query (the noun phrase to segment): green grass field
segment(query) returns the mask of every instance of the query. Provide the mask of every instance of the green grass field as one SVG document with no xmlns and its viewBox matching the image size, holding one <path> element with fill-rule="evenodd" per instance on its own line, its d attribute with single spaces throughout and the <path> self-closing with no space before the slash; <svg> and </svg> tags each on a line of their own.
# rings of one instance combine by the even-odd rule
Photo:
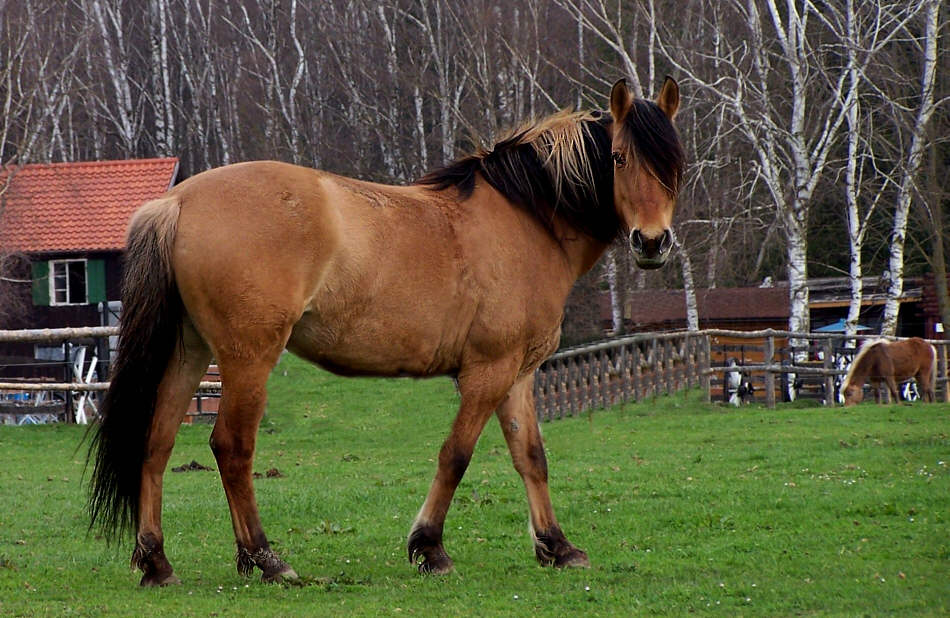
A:
<svg viewBox="0 0 950 618">
<path fill-rule="evenodd" d="M 82 427 L 0 427 L 0 615 L 428 615 L 603 615 L 712 613 L 734 615 L 844 614 L 947 615 L 950 603 L 950 404 L 864 405 L 853 408 L 729 408 L 701 403 L 696 392 L 544 424 L 554 505 L 566 535 L 590 554 L 592 569 L 560 571 L 537 566 L 527 531 L 527 506 L 522 484 L 512 467 L 497 422 L 489 423 L 448 516 L 445 542 L 457 570 L 444 578 L 419 576 L 406 560 L 405 538 L 435 470 L 435 457 L 454 415 L 458 399 L 450 380 L 343 380 L 287 356 L 272 376 L 268 414 L 262 424 L 255 470 L 279 469 L 283 476 L 255 481 L 263 520 L 273 545 L 303 578 L 300 586 L 265 585 L 237 575 L 227 506 L 217 471 L 168 472 L 165 484 L 165 547 L 184 585 L 161 589 L 140 589 L 128 565 L 131 541 L 111 545 L 85 533 Z M 209 426 L 183 426 L 171 464 L 215 464 L 207 444 Z"/>
</svg>

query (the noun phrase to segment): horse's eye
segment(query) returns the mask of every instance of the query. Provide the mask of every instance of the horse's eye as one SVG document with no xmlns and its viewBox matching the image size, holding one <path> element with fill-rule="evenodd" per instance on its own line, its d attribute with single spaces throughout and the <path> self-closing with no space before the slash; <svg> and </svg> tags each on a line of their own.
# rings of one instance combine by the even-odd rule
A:
<svg viewBox="0 0 950 618">
<path fill-rule="evenodd" d="M 624 154 L 618 151 L 612 153 L 612 157 L 615 164 L 619 169 L 624 166 L 626 162 L 626 158 Z"/>
</svg>

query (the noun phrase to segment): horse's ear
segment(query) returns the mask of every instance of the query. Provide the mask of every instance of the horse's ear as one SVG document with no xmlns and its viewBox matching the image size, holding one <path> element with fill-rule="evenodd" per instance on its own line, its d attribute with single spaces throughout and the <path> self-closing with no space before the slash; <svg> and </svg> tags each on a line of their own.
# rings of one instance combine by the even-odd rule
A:
<svg viewBox="0 0 950 618">
<path fill-rule="evenodd" d="M 677 82 L 671 77 L 667 75 L 657 97 L 656 103 L 672 122 L 678 111 L 680 99 L 679 96 L 679 88 Z"/>
<path fill-rule="evenodd" d="M 610 95 L 609 101 L 611 114 L 615 122 L 621 123 L 623 122 L 633 103 L 633 97 L 628 88 L 625 79 L 619 79 L 613 86 Z"/>
</svg>

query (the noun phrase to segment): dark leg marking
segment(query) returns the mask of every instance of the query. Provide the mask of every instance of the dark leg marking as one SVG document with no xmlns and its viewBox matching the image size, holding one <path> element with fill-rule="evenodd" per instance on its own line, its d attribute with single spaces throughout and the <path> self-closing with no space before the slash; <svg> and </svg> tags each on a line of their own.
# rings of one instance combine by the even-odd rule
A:
<svg viewBox="0 0 950 618">
<path fill-rule="evenodd" d="M 453 567 L 453 562 L 444 549 L 441 538 L 441 531 L 434 526 L 428 525 L 423 525 L 413 529 L 408 540 L 408 555 L 410 563 L 417 564 L 420 573 L 444 574 L 450 572 Z"/>
<path fill-rule="evenodd" d="M 559 527 L 556 526 L 543 531 L 535 531 L 535 551 L 538 561 L 545 566 L 552 565 L 559 568 L 566 567 L 590 567 L 589 560 L 585 552 L 576 548 L 568 541 Z"/>
<path fill-rule="evenodd" d="M 131 568 L 140 570 L 144 573 L 139 585 L 148 587 L 155 586 L 164 586 L 181 583 L 180 579 L 174 575 L 172 567 L 164 554 L 163 545 L 152 533 L 147 533 L 137 537 L 135 550 L 133 552 L 130 563 Z"/>
<path fill-rule="evenodd" d="M 539 439 L 532 442 L 528 447 L 527 452 L 528 459 L 533 465 L 539 477 L 539 479 L 546 482 L 548 478 L 548 471 L 543 442 Z"/>
<path fill-rule="evenodd" d="M 460 482 L 466 471 L 472 457 L 472 453 L 466 453 L 459 449 L 453 449 L 450 454 L 446 454 L 445 461 L 445 465 L 450 476 L 450 481 L 456 485 Z"/>
<path fill-rule="evenodd" d="M 262 582 L 272 582 L 299 578 L 291 567 L 280 559 L 266 543 L 252 552 L 238 543 L 237 548 L 236 560 L 238 573 L 246 577 L 250 576 L 255 566 L 262 570 Z"/>
</svg>

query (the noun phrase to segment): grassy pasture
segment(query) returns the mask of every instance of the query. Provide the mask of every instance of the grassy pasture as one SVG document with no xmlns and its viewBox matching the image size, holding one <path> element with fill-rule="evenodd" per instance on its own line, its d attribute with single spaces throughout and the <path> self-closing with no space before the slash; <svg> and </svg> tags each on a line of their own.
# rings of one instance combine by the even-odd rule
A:
<svg viewBox="0 0 950 618">
<path fill-rule="evenodd" d="M 165 483 L 165 547 L 184 585 L 163 589 L 138 589 L 138 575 L 128 571 L 129 540 L 110 546 L 86 534 L 82 480 L 84 451 L 76 451 L 84 430 L 74 426 L 0 428 L 0 615 L 432 615 L 604 615 L 709 613 L 735 615 L 847 614 L 947 615 L 950 601 L 950 405 L 862 405 L 855 408 L 729 408 L 701 403 L 696 392 L 544 424 L 555 510 L 568 537 L 591 555 L 592 569 L 561 571 L 537 567 L 526 531 L 527 510 L 523 487 L 511 465 L 497 422 L 490 422 L 449 512 L 445 543 L 457 570 L 445 578 L 418 576 L 406 561 L 405 536 L 433 476 L 435 456 L 453 418 L 457 398 L 450 380 L 342 380 L 285 356 L 272 377 L 269 410 L 261 429 L 255 470 L 278 469 L 283 476 L 255 481 L 263 520 L 274 547 L 303 576 L 301 586 L 273 586 L 237 576 L 227 503 L 216 471 L 168 472 Z M 171 466 L 195 461 L 214 468 L 206 426 L 182 427 Z"/>
</svg>

